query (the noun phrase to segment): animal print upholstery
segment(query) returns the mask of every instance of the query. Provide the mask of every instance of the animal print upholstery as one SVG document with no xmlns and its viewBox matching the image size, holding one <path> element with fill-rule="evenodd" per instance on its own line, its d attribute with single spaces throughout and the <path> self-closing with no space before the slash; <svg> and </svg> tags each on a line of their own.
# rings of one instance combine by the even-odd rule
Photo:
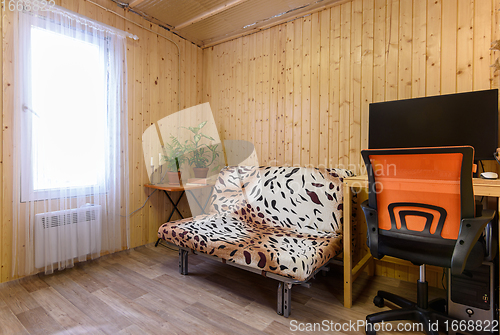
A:
<svg viewBox="0 0 500 335">
<path fill-rule="evenodd" d="M 214 211 L 208 214 L 164 224 L 159 229 L 159 237 L 174 244 L 219 257 L 228 261 L 281 275 L 301 281 L 306 280 L 318 269 L 342 250 L 342 178 L 353 175 L 349 170 L 287 167 L 227 167 L 220 172 L 212 198 Z"/>
</svg>

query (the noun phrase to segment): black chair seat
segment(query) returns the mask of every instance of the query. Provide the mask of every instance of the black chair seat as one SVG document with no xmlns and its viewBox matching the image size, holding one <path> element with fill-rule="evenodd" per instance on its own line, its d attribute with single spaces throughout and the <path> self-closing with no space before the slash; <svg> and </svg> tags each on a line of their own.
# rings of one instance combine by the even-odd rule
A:
<svg viewBox="0 0 500 335">
<path fill-rule="evenodd" d="M 391 237 L 384 236 L 383 233 L 379 233 L 379 250 L 381 254 L 388 255 L 392 255 L 395 257 L 409 261 L 418 266 L 425 264 L 437 266 L 445 268 L 450 268 L 452 255 L 454 250 L 456 241 L 451 240 L 450 244 L 441 244 L 439 245 L 423 241 L 416 243 L 403 239 L 395 239 Z M 481 237 L 474 245 L 469 255 L 466 267 L 467 270 L 475 269 L 481 265 L 486 253 L 486 247 L 485 242 Z"/>
</svg>

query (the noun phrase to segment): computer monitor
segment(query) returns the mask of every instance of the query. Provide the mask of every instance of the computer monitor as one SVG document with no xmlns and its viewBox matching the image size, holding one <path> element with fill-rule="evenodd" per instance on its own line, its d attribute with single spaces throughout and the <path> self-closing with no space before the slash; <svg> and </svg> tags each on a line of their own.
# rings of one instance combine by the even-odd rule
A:
<svg viewBox="0 0 500 335">
<path fill-rule="evenodd" d="M 498 146 L 498 89 L 436 96 L 376 103 L 369 104 L 369 149 L 387 148 L 424 147 L 470 145 L 475 148 L 475 160 L 494 160 L 493 154 Z"/>
</svg>

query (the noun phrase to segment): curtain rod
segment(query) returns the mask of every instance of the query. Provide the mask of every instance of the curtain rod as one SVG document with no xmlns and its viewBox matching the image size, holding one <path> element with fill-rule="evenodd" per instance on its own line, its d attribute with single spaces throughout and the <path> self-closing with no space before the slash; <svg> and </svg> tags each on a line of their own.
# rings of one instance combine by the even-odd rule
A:
<svg viewBox="0 0 500 335">
<path fill-rule="evenodd" d="M 181 57 L 180 49 L 179 45 L 174 41 L 166 36 L 152 30 L 138 23 L 137 23 L 130 19 L 114 11 L 110 10 L 105 7 L 90 0 L 83 0 L 90 3 L 108 12 L 118 16 L 123 19 L 138 26 L 143 29 L 144 29 L 161 37 L 172 43 L 177 47 L 178 55 L 178 108 L 179 112 L 181 110 L 180 106 L 181 86 L 181 62 L 180 55 Z"/>
<path fill-rule="evenodd" d="M 101 31 L 106 31 L 116 35 L 133 39 L 138 40 L 137 36 L 128 32 L 121 30 L 98 21 L 92 19 L 63 7 L 57 5 L 53 5 L 53 6 L 46 10 L 56 14 L 62 15 L 81 24 L 86 26 L 90 26 L 94 29 Z M 23 10 L 21 13 L 29 15 L 56 23 L 49 18 L 45 15 L 38 15 L 37 13 L 30 10 Z"/>
</svg>

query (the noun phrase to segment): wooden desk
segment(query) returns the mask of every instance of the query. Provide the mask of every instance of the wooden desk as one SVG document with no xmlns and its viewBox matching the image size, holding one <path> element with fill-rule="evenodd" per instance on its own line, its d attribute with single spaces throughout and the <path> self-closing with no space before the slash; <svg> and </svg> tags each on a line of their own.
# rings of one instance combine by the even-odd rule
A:
<svg viewBox="0 0 500 335">
<path fill-rule="evenodd" d="M 352 208 L 352 188 L 368 188 L 368 184 L 367 175 L 354 177 L 344 178 L 344 235 L 343 241 L 344 269 L 344 306 L 348 308 L 352 307 L 352 283 L 367 265 L 373 265 L 373 258 L 369 252 L 360 262 L 358 262 L 353 269 L 351 253 L 351 238 L 352 230 L 350 224 L 345 224 L 351 222 Z M 473 185 L 474 195 L 479 196 L 484 196 L 500 198 L 500 180 L 490 180 L 478 178 L 473 178 Z M 500 201 L 497 210 L 500 214 Z M 500 229 L 499 231 L 499 242 L 500 240 Z"/>
</svg>

